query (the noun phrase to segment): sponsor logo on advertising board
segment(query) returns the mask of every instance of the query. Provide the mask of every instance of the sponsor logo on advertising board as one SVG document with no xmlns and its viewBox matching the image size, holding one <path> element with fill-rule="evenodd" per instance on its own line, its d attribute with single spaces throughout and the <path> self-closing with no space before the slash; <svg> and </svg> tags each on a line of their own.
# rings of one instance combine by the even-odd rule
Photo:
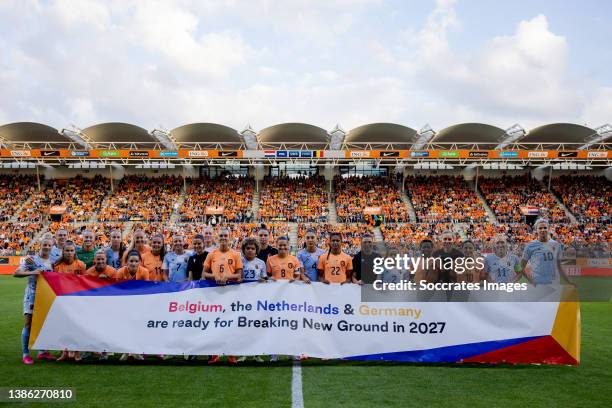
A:
<svg viewBox="0 0 612 408">
<path fill-rule="evenodd" d="M 159 154 L 160 157 L 178 157 L 178 151 L 161 151 Z"/>
<path fill-rule="evenodd" d="M 149 152 L 147 151 L 130 151 L 129 153 L 129 157 L 149 157 Z"/>
<path fill-rule="evenodd" d="M 528 152 L 528 157 L 531 158 L 547 158 L 548 156 L 548 152 L 546 151 L 532 151 Z"/>
<path fill-rule="evenodd" d="M 412 151 L 410 154 L 411 157 L 429 157 L 429 151 Z"/>
<path fill-rule="evenodd" d="M 10 152 L 11 156 L 16 157 L 29 157 L 31 156 L 31 152 L 28 150 L 11 150 Z"/>
<path fill-rule="evenodd" d="M 100 157 L 118 157 L 120 156 L 120 152 L 116 150 L 103 150 L 101 151 L 100 152 Z"/>
<path fill-rule="evenodd" d="M 399 151 L 381 151 L 380 153 L 380 157 L 399 157 Z"/>
<path fill-rule="evenodd" d="M 58 150 L 41 150 L 40 153 L 42 157 L 59 157 L 60 155 L 60 151 Z"/>
<path fill-rule="evenodd" d="M 440 151 L 439 153 L 439 157 L 452 158 L 460 157 L 459 156 L 459 152 L 457 151 Z"/>
<path fill-rule="evenodd" d="M 236 157 L 238 156 L 238 152 L 236 151 L 219 151 L 218 154 L 219 157 Z"/>
<path fill-rule="evenodd" d="M 488 151 L 470 151 L 468 156 L 472 158 L 484 158 L 488 157 L 489 154 Z"/>
<path fill-rule="evenodd" d="M 604 151 L 599 152 L 593 151 L 587 153 L 587 157 L 590 158 L 607 158 L 607 153 L 608 152 Z"/>
<path fill-rule="evenodd" d="M 188 152 L 188 156 L 191 157 L 207 157 L 209 156 L 209 152 L 205 150 L 192 150 Z"/>
<path fill-rule="evenodd" d="M 73 157 L 85 157 L 89 156 L 89 151 L 71 151 L 70 154 Z"/>
<path fill-rule="evenodd" d="M 283 150 L 278 150 L 280 151 L 276 151 L 276 157 L 279 158 L 284 158 L 288 157 L 287 151 Z"/>
<path fill-rule="evenodd" d="M 558 157 L 561 158 L 576 158 L 578 154 L 578 152 L 574 151 L 559 151 L 558 153 Z"/>
<path fill-rule="evenodd" d="M 518 152 L 514 151 L 503 151 L 499 152 L 499 157 L 504 158 L 514 158 L 518 157 Z"/>
<path fill-rule="evenodd" d="M 367 158 L 371 156 L 371 152 L 367 151 L 351 151 L 350 153 L 350 157 L 353 158 Z"/>
</svg>

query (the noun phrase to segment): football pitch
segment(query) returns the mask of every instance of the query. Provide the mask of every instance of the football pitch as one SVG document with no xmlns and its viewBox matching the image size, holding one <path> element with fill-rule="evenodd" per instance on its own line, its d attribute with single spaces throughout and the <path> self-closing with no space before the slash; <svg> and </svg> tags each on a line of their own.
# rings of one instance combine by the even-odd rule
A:
<svg viewBox="0 0 612 408">
<path fill-rule="evenodd" d="M 198 361 L 188 362 L 181 358 L 165 361 L 118 362 L 116 357 L 104 363 L 93 358 L 77 363 L 36 362 L 35 366 L 26 366 L 21 363 L 20 337 L 23 320 L 21 313 L 23 290 L 26 280 L 0 275 L 0 387 L 69 387 L 76 391 L 76 402 L 64 403 L 68 406 L 132 407 L 165 406 L 194 406 L 291 407 L 299 390 L 300 379 L 304 407 L 404 407 L 408 406 L 443 407 L 462 406 L 483 407 L 518 406 L 525 408 L 534 406 L 559 407 L 612 407 L 612 303 L 582 303 L 582 341 L 581 364 L 577 367 L 555 366 L 536 366 L 425 364 L 404 364 L 308 360 L 301 363 L 301 370 L 295 370 L 291 361 L 258 364 L 254 362 L 230 367 L 225 364 L 209 367 L 203 357 Z M 52 407 L 65 405 L 53 402 Z M 301 371 L 300 378 L 292 378 Z M 24 402 L 14 406 L 27 406 Z"/>
</svg>

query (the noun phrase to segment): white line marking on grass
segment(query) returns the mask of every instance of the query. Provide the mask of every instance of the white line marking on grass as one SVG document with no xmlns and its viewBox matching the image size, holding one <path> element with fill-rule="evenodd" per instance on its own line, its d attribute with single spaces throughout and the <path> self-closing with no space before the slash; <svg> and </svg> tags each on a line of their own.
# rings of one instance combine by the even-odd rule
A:
<svg viewBox="0 0 612 408">
<path fill-rule="evenodd" d="M 303 408 L 304 406 L 302 384 L 302 378 L 301 365 L 299 361 L 293 361 L 292 378 L 292 408 Z"/>
</svg>

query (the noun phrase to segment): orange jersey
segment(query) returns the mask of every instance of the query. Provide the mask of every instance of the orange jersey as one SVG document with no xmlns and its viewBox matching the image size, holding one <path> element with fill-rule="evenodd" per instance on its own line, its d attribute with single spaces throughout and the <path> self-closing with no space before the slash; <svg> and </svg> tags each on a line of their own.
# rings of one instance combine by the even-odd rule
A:
<svg viewBox="0 0 612 408">
<path fill-rule="evenodd" d="M 337 255 L 328 252 L 319 256 L 318 263 L 318 270 L 323 270 L 323 278 L 332 283 L 341 283 L 346 281 L 348 276 L 347 272 L 352 271 L 352 258 L 348 255 L 342 252 Z"/>
<path fill-rule="evenodd" d="M 86 275 L 94 277 L 99 277 L 99 275 L 105 275 L 109 278 L 113 278 L 116 274 L 116 269 L 108 265 L 107 264 L 105 268 L 102 272 L 98 272 L 95 267 L 95 266 L 90 267 L 85 273 Z"/>
<path fill-rule="evenodd" d="M 54 266 L 54 272 L 79 275 L 83 275 L 86 271 L 86 267 L 85 263 L 79 260 L 75 260 L 73 263 L 69 264 L 62 262 Z"/>
<path fill-rule="evenodd" d="M 127 266 L 122 267 L 118 269 L 115 275 L 115 279 L 122 280 L 149 280 L 149 270 L 142 266 L 140 264 L 135 275 L 135 276 L 130 273 Z"/>
<path fill-rule="evenodd" d="M 151 247 L 147 245 L 144 245 L 144 247 L 143 251 L 139 251 L 142 259 L 145 255 L 147 253 L 151 251 Z M 121 261 L 121 265 L 124 266 L 126 265 L 127 261 L 127 256 L 130 251 L 128 251 L 126 250 L 123 255 Z"/>
<path fill-rule="evenodd" d="M 163 260 L 160 255 L 156 255 L 151 251 L 141 254 L 142 260 L 141 265 L 145 267 L 149 272 L 149 280 L 154 281 L 164 281 L 164 275 L 162 269 Z"/>
<path fill-rule="evenodd" d="M 243 268 L 242 260 L 240 253 L 231 249 L 225 252 L 223 252 L 218 248 L 208 254 L 204 263 L 204 270 L 211 270 L 215 277 L 219 278 L 230 274 L 236 274 L 236 271 Z"/>
<path fill-rule="evenodd" d="M 268 258 L 266 266 L 268 274 L 275 279 L 284 279 L 288 280 L 292 279 L 297 278 L 297 274 L 301 267 L 301 263 L 296 257 L 292 255 L 288 255 L 284 258 L 282 258 L 278 255 L 273 255 Z"/>
</svg>

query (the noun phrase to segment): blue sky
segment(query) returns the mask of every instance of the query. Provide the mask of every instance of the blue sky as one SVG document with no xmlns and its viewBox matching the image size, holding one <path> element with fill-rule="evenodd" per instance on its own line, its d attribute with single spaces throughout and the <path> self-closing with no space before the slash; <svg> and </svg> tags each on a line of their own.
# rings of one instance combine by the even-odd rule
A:
<svg viewBox="0 0 612 408">
<path fill-rule="evenodd" d="M 338 123 L 347 130 L 370 122 L 395 122 L 419 129 L 427 123 L 437 130 L 461 122 L 483 122 L 506 128 L 518 122 L 528 129 L 549 122 L 572 122 L 597 126 L 612 121 L 612 55 L 609 51 L 612 27 L 606 20 L 612 13 L 611 3 L 600 1 L 565 2 L 559 1 L 502 2 L 469 0 L 407 1 L 356 0 L 271 1 L 267 0 L 173 1 L 64 0 L 58 1 L 0 0 L 0 122 L 37 121 L 61 128 L 73 124 L 82 128 L 105 121 L 125 121 L 150 129 L 160 126 L 169 129 L 191 122 L 215 122 L 241 129 L 249 122 L 256 130 L 282 122 L 306 122 L 330 129 Z"/>
</svg>

